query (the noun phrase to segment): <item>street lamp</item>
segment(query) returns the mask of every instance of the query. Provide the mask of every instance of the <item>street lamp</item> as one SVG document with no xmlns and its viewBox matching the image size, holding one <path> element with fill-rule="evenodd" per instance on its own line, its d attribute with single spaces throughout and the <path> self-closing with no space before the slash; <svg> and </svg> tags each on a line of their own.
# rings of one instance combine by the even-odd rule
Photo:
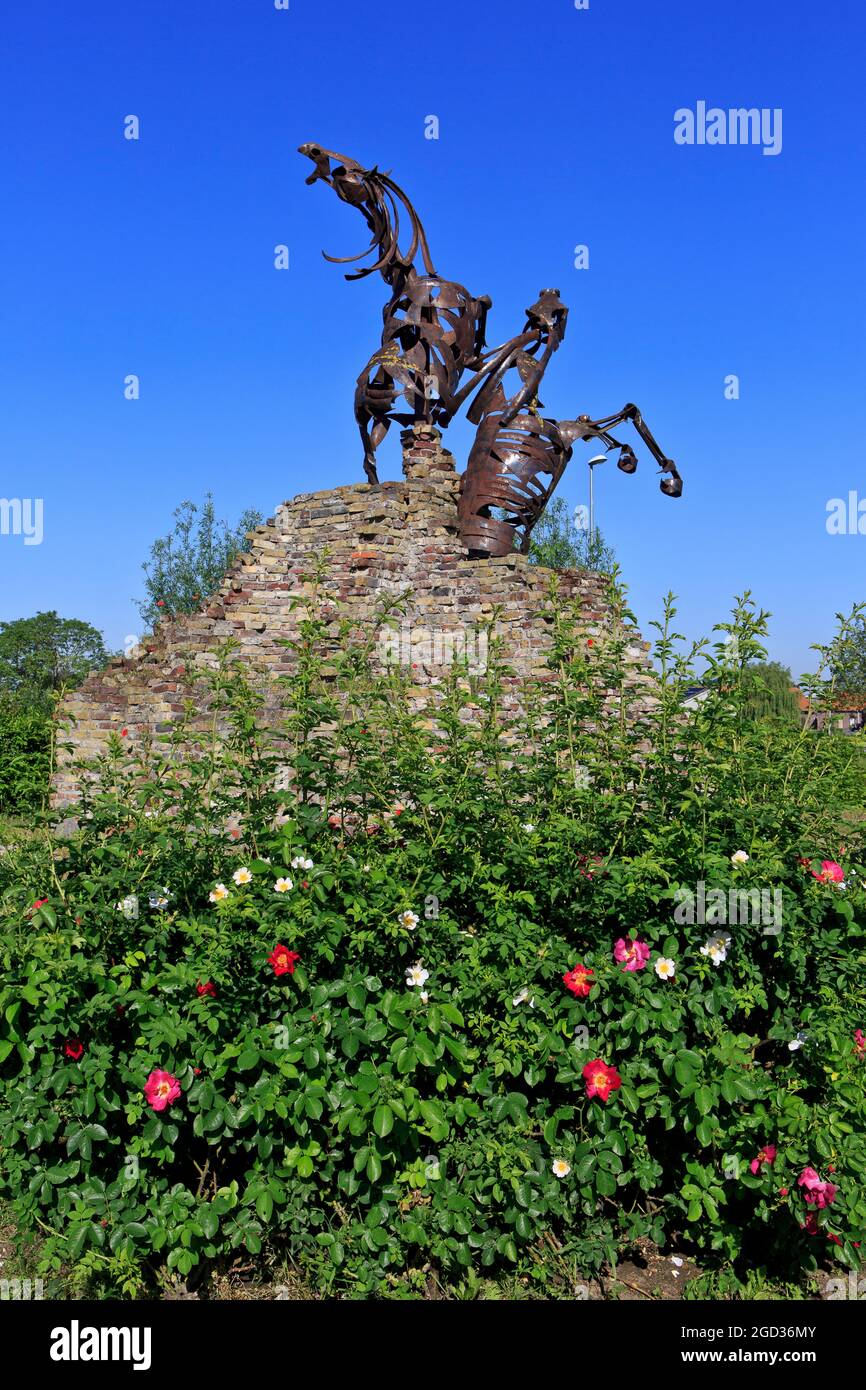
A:
<svg viewBox="0 0 866 1390">
<path fill-rule="evenodd" d="M 606 462 L 606 454 L 599 454 L 588 460 L 588 465 L 590 473 L 589 502 L 589 554 L 592 555 L 592 551 L 595 527 L 594 524 L 594 469 L 598 466 Z"/>
</svg>

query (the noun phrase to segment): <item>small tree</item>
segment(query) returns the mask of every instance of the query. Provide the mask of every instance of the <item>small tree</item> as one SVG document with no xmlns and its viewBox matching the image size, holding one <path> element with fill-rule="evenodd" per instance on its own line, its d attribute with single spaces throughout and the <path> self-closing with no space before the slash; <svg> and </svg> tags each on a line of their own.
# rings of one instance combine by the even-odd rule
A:
<svg viewBox="0 0 866 1390">
<path fill-rule="evenodd" d="M 849 626 L 843 635 L 837 659 L 832 671 L 836 689 L 839 694 L 848 693 L 861 694 L 866 692 L 866 620 L 861 613 Z"/>
<path fill-rule="evenodd" d="M 555 569 L 585 569 L 611 573 L 615 567 L 616 559 L 613 549 L 606 544 L 600 531 L 596 528 L 591 537 L 588 530 L 576 524 L 569 515 L 565 500 L 559 497 L 552 500 L 531 533 L 529 557 L 531 563 Z"/>
<path fill-rule="evenodd" d="M 38 613 L 33 617 L 0 623 L 0 699 L 13 702 L 15 706 L 45 712 L 51 708 L 53 694 L 63 687 L 74 687 L 81 683 L 90 671 L 106 665 L 108 656 L 101 633 L 88 623 L 80 620 L 60 618 L 54 610 Z"/>
<path fill-rule="evenodd" d="M 153 543 L 148 560 L 144 562 L 146 598 L 137 603 L 143 622 L 152 627 L 161 615 L 194 612 L 206 598 L 216 590 L 236 556 L 248 548 L 246 533 L 262 523 L 263 516 L 253 509 L 245 510 L 235 527 L 216 519 L 212 494 L 208 492 L 202 505 L 186 500 L 175 509 L 173 530 Z"/>
<path fill-rule="evenodd" d="M 744 668 L 743 677 L 746 712 L 755 718 L 778 717 L 793 720 L 799 717 L 798 701 L 790 669 L 775 661 L 753 663 Z"/>
</svg>

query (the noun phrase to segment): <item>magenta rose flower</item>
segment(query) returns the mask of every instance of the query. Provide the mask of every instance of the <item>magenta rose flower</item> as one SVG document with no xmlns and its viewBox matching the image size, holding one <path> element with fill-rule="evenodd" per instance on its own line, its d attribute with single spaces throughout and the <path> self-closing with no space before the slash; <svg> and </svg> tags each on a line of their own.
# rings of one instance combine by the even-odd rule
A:
<svg viewBox="0 0 866 1390">
<path fill-rule="evenodd" d="M 646 943 L 636 940 L 619 938 L 614 945 L 614 959 L 622 964 L 623 972 L 633 972 L 645 969 L 650 955 L 650 948 Z"/>
<path fill-rule="evenodd" d="M 166 1071 L 154 1069 L 147 1079 L 144 1089 L 144 1094 L 148 1103 L 154 1111 L 159 1112 L 163 1111 L 176 1101 L 181 1094 L 181 1087 L 177 1078 Z"/>
</svg>

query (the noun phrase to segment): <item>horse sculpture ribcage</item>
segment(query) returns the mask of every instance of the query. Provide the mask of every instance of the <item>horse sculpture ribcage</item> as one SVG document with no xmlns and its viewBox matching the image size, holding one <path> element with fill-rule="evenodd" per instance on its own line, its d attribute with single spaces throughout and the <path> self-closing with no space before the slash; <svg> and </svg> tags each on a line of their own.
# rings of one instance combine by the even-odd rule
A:
<svg viewBox="0 0 866 1390">
<path fill-rule="evenodd" d="M 453 412 L 447 406 L 454 396 L 464 370 L 476 365 L 483 347 L 488 299 L 474 299 L 464 287 L 433 275 L 420 276 L 411 271 L 400 279 L 399 286 L 384 310 L 382 341 L 359 375 L 355 395 L 355 414 L 364 443 L 364 466 L 370 481 L 376 481 L 375 452 L 393 421 L 404 424 L 419 422 L 447 425 Z M 395 408 L 401 394 L 406 408 Z"/>
<path fill-rule="evenodd" d="M 571 455 L 571 449 L 563 448 L 554 422 L 528 411 L 512 416 L 506 410 L 487 414 L 479 427 L 469 458 L 459 501 L 460 533 L 471 555 L 506 555 L 514 550 L 516 540 L 521 554 L 528 551 L 531 531 L 553 492 Z"/>
</svg>

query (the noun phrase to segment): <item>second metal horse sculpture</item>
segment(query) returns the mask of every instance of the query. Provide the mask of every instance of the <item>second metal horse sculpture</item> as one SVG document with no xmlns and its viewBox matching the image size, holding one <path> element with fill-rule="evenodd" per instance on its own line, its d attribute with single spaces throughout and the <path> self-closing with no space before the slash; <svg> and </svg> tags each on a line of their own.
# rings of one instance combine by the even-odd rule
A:
<svg viewBox="0 0 866 1390">
<path fill-rule="evenodd" d="M 614 415 L 592 421 L 586 414 L 563 422 L 542 416 L 538 390 L 550 359 L 563 340 L 568 312 L 555 289 L 542 290 L 521 332 L 492 351 L 485 346 L 487 315 L 493 303 L 486 294 L 475 298 L 461 284 L 443 279 L 434 269 L 421 220 L 402 188 L 376 168 L 366 169 L 346 156 L 308 142 L 299 149 L 316 167 L 306 182 L 326 181 L 341 199 L 362 211 L 371 233 L 370 245 L 356 257 L 325 257 L 345 265 L 373 255 L 373 262 L 345 276 L 354 280 L 379 271 L 393 293 L 384 308 L 382 341 L 358 376 L 354 412 L 363 439 L 365 476 L 377 483 L 376 451 L 392 423 L 426 423 L 444 428 L 477 387 L 466 417 L 479 426 L 462 482 L 458 512 L 461 535 L 471 555 L 505 555 L 517 548 L 526 553 L 532 531 L 571 457 L 575 440 L 600 439 L 607 449 L 620 449 L 619 468 L 633 474 L 638 464 L 633 450 L 609 432 L 619 424 L 630 420 L 667 477 L 659 483 L 666 496 L 680 497 L 683 483 L 674 462 L 663 454 L 636 407 L 630 404 Z M 401 208 L 412 231 L 406 251 L 399 245 Z M 508 397 L 503 382 L 515 370 L 520 382 Z M 413 263 L 420 250 L 424 270 L 420 274 Z"/>
</svg>

